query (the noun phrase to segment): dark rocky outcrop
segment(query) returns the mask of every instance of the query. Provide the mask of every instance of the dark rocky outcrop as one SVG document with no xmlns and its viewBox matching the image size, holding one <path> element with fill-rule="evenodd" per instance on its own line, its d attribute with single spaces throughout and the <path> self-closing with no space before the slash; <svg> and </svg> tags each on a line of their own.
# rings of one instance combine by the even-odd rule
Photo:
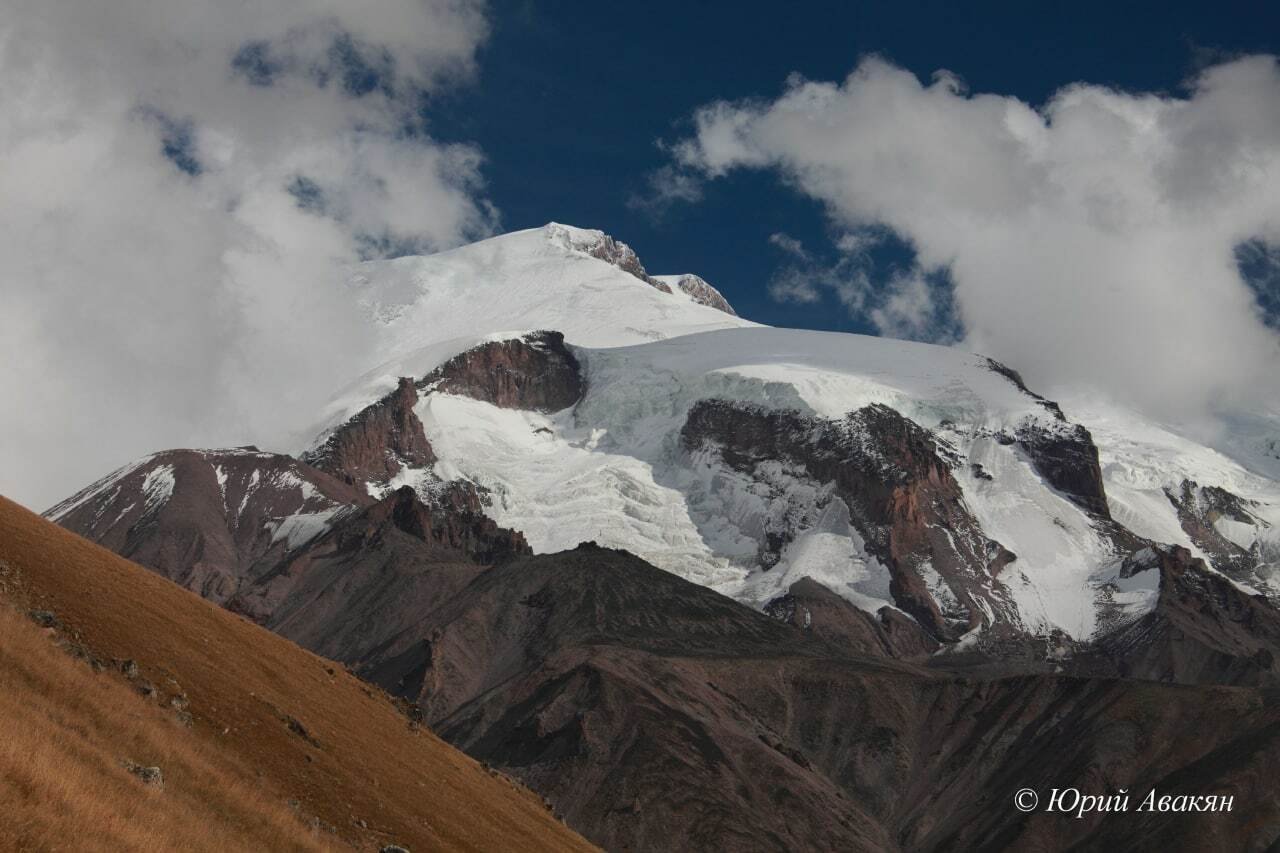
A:
<svg viewBox="0 0 1280 853">
<path fill-rule="evenodd" d="M 342 549 L 357 549 L 391 525 L 423 542 L 435 553 L 472 561 L 481 565 L 490 565 L 518 556 L 532 553 L 522 533 L 503 528 L 483 513 L 480 499 L 468 483 L 451 484 L 433 504 L 424 503 L 414 489 L 405 486 L 336 527 L 330 534 Z"/>
<path fill-rule="evenodd" d="M 858 608 L 823 585 L 809 578 L 804 578 L 792 585 L 786 594 L 768 602 L 763 609 L 766 614 L 829 642 L 835 647 L 869 655 L 879 655 L 902 659 L 922 658 L 936 651 L 940 644 L 922 629 L 916 621 L 901 612 L 888 607 L 882 607 L 874 615 Z"/>
<path fill-rule="evenodd" d="M 514 339 L 484 343 L 458 355 L 434 370 L 417 384 L 423 389 L 461 395 L 488 402 L 501 407 L 550 413 L 575 405 L 585 392 L 585 380 L 578 359 L 565 343 L 563 334 L 555 331 L 538 331 Z"/>
<path fill-rule="evenodd" d="M 987 368 L 1004 377 L 1017 387 L 1021 392 L 1034 400 L 1058 420 L 1066 422 L 1066 417 L 1058 404 L 1029 389 L 1019 372 L 991 358 L 987 358 Z"/>
<path fill-rule="evenodd" d="M 634 250 L 627 244 L 601 232 L 579 232 L 575 234 L 562 226 L 552 223 L 545 227 L 554 235 L 559 228 L 559 237 L 568 246 L 610 264 L 661 291 L 671 294 L 673 286 L 699 303 L 737 317 L 734 310 L 717 289 L 698 276 L 690 274 L 656 277 L 648 273 Z"/>
<path fill-rule="evenodd" d="M 680 436 L 687 450 L 713 449 L 730 468 L 748 474 L 763 460 L 782 460 L 799 466 L 816 482 L 834 484 L 835 492 L 849 507 L 852 521 L 866 542 L 868 550 L 891 570 L 893 601 L 939 638 L 952 638 L 982 623 L 986 612 L 998 614 L 1011 608 L 995 576 L 1015 555 L 984 534 L 964 503 L 961 492 L 932 434 L 887 406 L 870 405 L 836 421 L 722 400 L 702 400 L 693 406 Z M 946 589 L 929 587 L 929 568 L 941 578 Z"/>
<path fill-rule="evenodd" d="M 629 245 L 606 234 L 597 232 L 591 234 L 592 239 L 587 241 L 571 240 L 573 248 L 612 265 L 665 293 L 671 293 L 669 286 L 649 275 L 635 252 Z"/>
<path fill-rule="evenodd" d="M 1028 419 L 1019 426 L 1015 433 L 1016 444 L 1030 459 L 1035 469 L 1051 487 L 1098 519 L 1109 522 L 1111 516 L 1105 493 L 1098 451 L 1088 430 L 1081 425 L 1068 423 L 1064 420 L 1050 423 Z"/>
<path fill-rule="evenodd" d="M 1259 565 L 1258 554 L 1241 547 L 1220 533 L 1215 525 L 1220 519 L 1226 519 L 1248 525 L 1264 525 L 1249 510 L 1249 502 L 1222 488 L 1213 486 L 1202 487 L 1194 481 L 1184 480 L 1179 489 L 1166 488 L 1165 493 L 1177 512 L 1180 524 L 1194 545 L 1207 555 L 1213 567 L 1239 581 L 1248 582 Z"/>
<path fill-rule="evenodd" d="M 685 274 L 677 277 L 674 283 L 677 288 L 688 295 L 696 303 L 710 307 L 736 317 L 736 312 L 729 303 L 719 291 L 699 276 L 692 274 Z"/>
<path fill-rule="evenodd" d="M 163 772 L 160 767 L 142 765 L 126 760 L 121 763 L 129 773 L 137 778 L 147 785 L 159 788 L 164 788 Z"/>
<path fill-rule="evenodd" d="M 61 627 L 60 623 L 55 614 L 47 610 L 30 610 L 27 615 L 35 624 L 42 628 L 51 629 L 57 629 Z"/>
<path fill-rule="evenodd" d="M 336 522 L 332 528 L 249 585 L 245 585 L 227 606 L 304 645 L 341 660 L 356 659 L 400 629 L 438 597 L 448 594 L 485 567 L 531 553 L 523 534 L 503 528 L 482 513 L 480 499 L 470 484 L 458 483 L 441 487 L 425 501 L 411 487 L 402 487 L 376 503 Z"/>
<path fill-rule="evenodd" d="M 1183 547 L 1153 547 L 1134 556 L 1125 567 L 1127 573 L 1158 572 L 1159 596 L 1155 610 L 1101 640 L 1095 654 L 1105 658 L 1120 676 L 1191 684 L 1208 683 L 1280 687 L 1280 614 L 1262 595 L 1247 593 L 1226 577 L 1213 571 Z M 1085 668 L 1091 658 L 1084 656 L 1078 666 Z"/>
<path fill-rule="evenodd" d="M 396 390 L 361 411 L 333 431 L 319 447 L 303 455 L 301 460 L 352 484 L 384 483 L 391 479 L 404 467 L 428 467 L 435 462 L 436 457 L 424 433 L 422 424 L 413 409 L 419 398 L 413 379 L 401 377 Z"/>
<path fill-rule="evenodd" d="M 691 274 L 654 277 L 648 273 L 635 252 L 629 245 L 601 232 L 585 232 L 575 237 L 565 230 L 562 237 L 570 247 L 610 264 L 661 291 L 672 294 L 674 288 L 689 296 L 695 302 L 715 309 L 736 317 L 736 312 L 719 291 L 699 276 Z M 553 224 L 548 229 L 564 228 Z"/>
<path fill-rule="evenodd" d="M 1027 418 L 1016 430 L 1012 437 L 1002 434 L 996 437 L 1004 444 L 1016 444 L 1030 459 L 1034 467 L 1050 486 L 1102 522 L 1111 519 L 1105 493 L 1097 449 L 1088 430 L 1081 425 L 1070 423 L 1058 404 L 1029 389 L 1022 377 L 1017 371 L 993 359 L 987 358 L 987 367 L 1005 378 L 1052 415 L 1053 423 L 1036 418 Z"/>
</svg>

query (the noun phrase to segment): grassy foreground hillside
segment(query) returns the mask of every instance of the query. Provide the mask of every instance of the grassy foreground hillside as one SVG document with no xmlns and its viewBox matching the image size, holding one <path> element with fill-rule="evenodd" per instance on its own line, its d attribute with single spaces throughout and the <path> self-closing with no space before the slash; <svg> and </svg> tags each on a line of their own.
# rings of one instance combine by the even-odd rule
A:
<svg viewBox="0 0 1280 853">
<path fill-rule="evenodd" d="M 0 718 L 6 722 L 0 752 L 0 850 L 377 850 L 394 842 L 411 850 L 588 850 L 593 848 L 558 821 L 537 796 L 503 776 L 493 774 L 425 729 L 411 724 L 388 698 L 336 666 L 0 498 Z M 146 778 L 149 767 L 159 767 L 162 779 Z"/>
</svg>

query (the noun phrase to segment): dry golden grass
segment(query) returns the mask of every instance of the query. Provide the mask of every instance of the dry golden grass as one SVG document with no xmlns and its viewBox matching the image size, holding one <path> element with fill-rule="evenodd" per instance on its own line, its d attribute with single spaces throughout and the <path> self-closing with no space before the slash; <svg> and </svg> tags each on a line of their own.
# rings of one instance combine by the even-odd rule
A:
<svg viewBox="0 0 1280 853">
<path fill-rule="evenodd" d="M 236 849 L 285 850 L 332 850 L 334 841 L 305 826 L 301 817 L 287 808 L 281 798 L 264 798 L 250 771 L 176 723 L 175 715 L 144 699 L 120 680 L 99 674 L 54 644 L 53 639 L 10 606 L 0 606 L 0 720 L 4 720 L 0 753 L 0 850 L 39 850 L 218 851 Z M 125 760 L 161 767 L 165 776 L 163 790 L 147 785 L 124 768 Z"/>
<path fill-rule="evenodd" d="M 594 849 L 552 817 L 535 795 L 503 776 L 494 775 L 426 730 L 412 728 L 387 697 L 332 664 L 0 498 L 0 798 L 0 848 L 26 850 L 308 850 L 338 847 L 374 850 L 393 841 L 413 850 L 537 851 Z M 133 684 L 113 667 L 98 674 L 55 644 L 71 643 L 102 663 L 136 660 L 141 673 Z M 123 759 L 163 768 L 164 789 L 147 786 L 120 766 Z M 13 608 L 51 610 L 62 626 L 51 632 L 16 614 Z M 169 701 L 178 695 L 188 700 L 192 727 L 183 727 Z M 155 686 L 157 695 L 145 699 L 135 687 L 143 681 Z"/>
</svg>

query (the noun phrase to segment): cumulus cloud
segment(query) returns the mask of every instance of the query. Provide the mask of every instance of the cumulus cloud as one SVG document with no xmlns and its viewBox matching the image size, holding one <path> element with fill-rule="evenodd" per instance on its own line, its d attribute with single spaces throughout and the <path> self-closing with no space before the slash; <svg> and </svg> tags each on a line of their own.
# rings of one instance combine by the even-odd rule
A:
<svg viewBox="0 0 1280 853">
<path fill-rule="evenodd" d="M 836 231 L 854 234 L 877 227 L 890 229 L 916 251 L 916 266 L 889 281 L 888 297 L 845 300 L 889 334 L 932 334 L 952 295 L 966 346 L 1010 362 L 1043 389 L 1093 386 L 1164 417 L 1192 419 L 1209 411 L 1274 405 L 1280 394 L 1277 341 L 1238 265 L 1242 244 L 1265 261 L 1280 240 L 1280 71 L 1273 56 L 1253 56 L 1206 68 L 1178 95 L 1123 92 L 1081 83 L 1061 89 L 1039 108 L 1005 95 L 969 93 L 958 77 L 941 71 L 927 82 L 878 58 L 868 58 L 842 83 L 792 80 L 774 101 L 714 102 L 696 112 L 694 134 L 671 147 L 674 166 L 690 180 L 711 180 L 743 167 L 776 169 L 791 187 L 824 203 Z M 808 299 L 818 291 L 785 270 L 774 291 L 782 298 Z"/>
<path fill-rule="evenodd" d="M 370 332 L 354 312 L 344 270 L 350 262 L 379 253 L 443 248 L 491 232 L 494 214 L 483 200 L 478 150 L 433 141 L 423 119 L 435 94 L 468 78 L 487 28 L 482 7 L 468 0 L 391 0 L 372 5 L 326 0 L 253 0 L 228 7 L 213 0 L 126 0 L 97 4 L 10 0 L 0 31 L 0 280 L 4 309 L 0 314 L 0 490 L 37 508 L 49 504 L 98 474 L 141 453 L 174 445 L 278 442 L 307 418 L 371 347 Z"/>
</svg>

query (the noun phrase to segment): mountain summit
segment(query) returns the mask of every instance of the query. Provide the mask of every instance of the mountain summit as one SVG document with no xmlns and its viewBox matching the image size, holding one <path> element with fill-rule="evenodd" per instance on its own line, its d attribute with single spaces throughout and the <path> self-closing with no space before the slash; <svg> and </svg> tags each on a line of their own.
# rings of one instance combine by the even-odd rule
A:
<svg viewBox="0 0 1280 853">
<path fill-rule="evenodd" d="M 652 276 L 630 246 L 601 232 L 552 223 L 435 255 L 365 263 L 351 281 L 379 332 L 381 364 L 352 377 L 316 421 L 315 440 L 293 458 L 246 451 L 157 456 L 123 470 L 49 511 L 49 516 L 221 600 L 233 596 L 244 573 L 264 571 L 351 511 L 407 485 L 429 502 L 448 490 L 467 489 L 477 511 L 522 534 L 535 552 L 555 552 L 588 541 L 625 549 L 670 572 L 760 608 L 809 577 L 877 619 L 896 612 L 945 647 L 1017 637 L 1070 646 L 1091 643 L 1153 612 L 1159 599 L 1160 574 L 1138 555 L 1155 546 L 1181 546 L 1241 596 L 1280 597 L 1271 575 L 1280 558 L 1280 486 L 1224 456 L 1120 408 L 1086 399 L 1059 404 L 1034 392 L 1012 368 L 958 349 L 862 336 L 768 328 L 737 317 L 719 292 L 695 275 Z"/>
</svg>

